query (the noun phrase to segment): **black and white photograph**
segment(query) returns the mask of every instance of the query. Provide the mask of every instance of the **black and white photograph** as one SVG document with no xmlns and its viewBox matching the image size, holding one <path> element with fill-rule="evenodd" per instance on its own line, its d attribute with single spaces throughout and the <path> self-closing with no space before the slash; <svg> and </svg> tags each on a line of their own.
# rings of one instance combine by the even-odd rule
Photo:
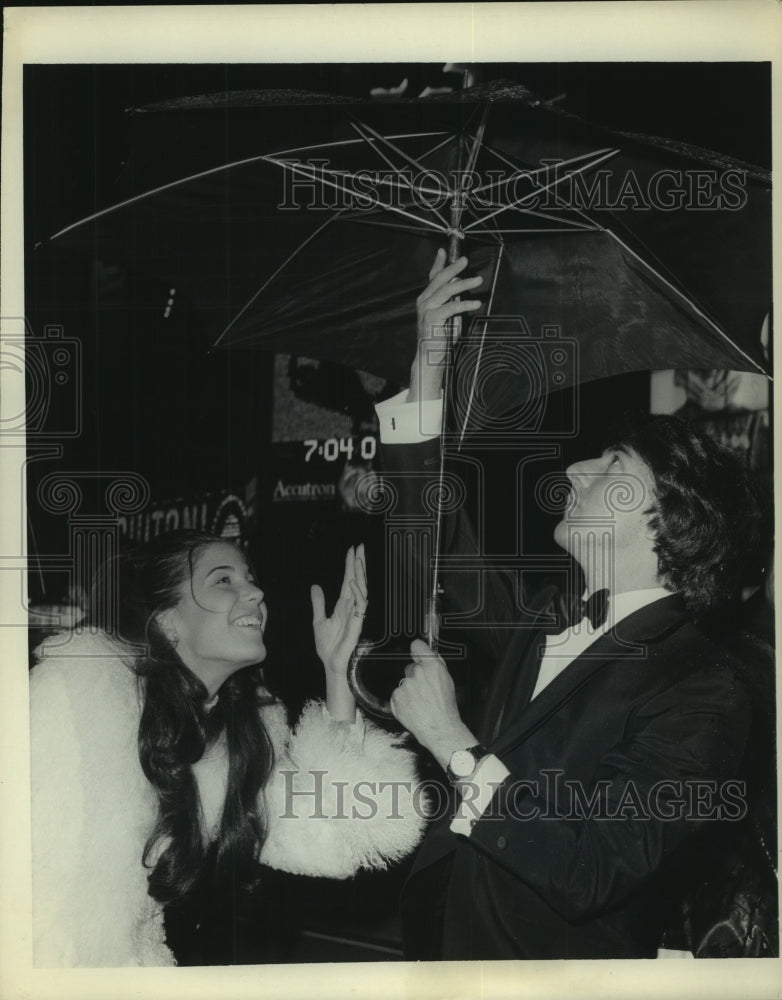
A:
<svg viewBox="0 0 782 1000">
<path fill-rule="evenodd" d="M 774 537 L 773 162 L 778 10 L 751 0 L 742 21 L 734 4 L 461 4 L 209 8 L 75 8 L 7 10 L 3 118 L 2 499 L 3 637 L 11 719 L 3 745 L 4 831 L 19 840 L 0 928 L 7 996 L 104 996 L 85 970 L 103 970 L 114 997 L 153 988 L 156 995 L 336 996 L 349 987 L 359 995 L 487 998 L 584 990 L 623 997 L 675 986 L 680 995 L 776 997 L 779 945 Z M 57 36 L 68 10 L 83 27 Z M 593 29 L 617 11 L 616 35 Z"/>
</svg>

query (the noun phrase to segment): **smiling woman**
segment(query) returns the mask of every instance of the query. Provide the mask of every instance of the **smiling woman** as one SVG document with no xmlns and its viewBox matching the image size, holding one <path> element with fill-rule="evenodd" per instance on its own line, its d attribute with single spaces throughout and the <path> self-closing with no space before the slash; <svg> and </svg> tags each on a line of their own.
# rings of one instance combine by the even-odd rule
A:
<svg viewBox="0 0 782 1000">
<path fill-rule="evenodd" d="M 180 602 L 161 616 L 160 620 L 169 641 L 176 646 L 178 654 L 185 664 L 206 686 L 210 699 L 214 697 L 221 686 L 236 670 L 262 662 L 267 655 L 262 636 L 268 614 L 263 596 L 240 550 L 229 542 L 211 542 L 205 544 L 194 561 L 189 580 L 182 586 Z"/>
<path fill-rule="evenodd" d="M 314 643 L 326 671 L 326 704 L 309 703 L 294 731 L 289 730 L 284 709 L 264 687 L 260 668 L 267 655 L 263 637 L 268 615 L 264 597 L 241 551 L 234 545 L 197 532 L 173 532 L 111 564 L 96 585 L 90 625 L 46 641 L 31 676 L 31 719 L 35 962 L 43 966 L 175 965 L 166 935 L 164 908 L 187 906 L 209 877 L 220 891 L 250 893 L 259 888 L 264 865 L 299 874 L 346 878 L 361 868 L 382 868 L 413 849 L 424 822 L 414 790 L 413 756 L 358 715 L 346 681 L 347 663 L 360 635 L 367 599 L 363 546 L 347 552 L 342 589 L 330 617 L 326 615 L 323 591 L 312 587 Z"/>
</svg>

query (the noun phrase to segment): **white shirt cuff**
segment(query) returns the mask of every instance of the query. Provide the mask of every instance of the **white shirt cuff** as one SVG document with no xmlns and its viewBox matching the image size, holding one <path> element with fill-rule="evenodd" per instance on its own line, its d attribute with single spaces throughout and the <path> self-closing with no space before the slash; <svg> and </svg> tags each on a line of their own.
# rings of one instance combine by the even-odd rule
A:
<svg viewBox="0 0 782 1000">
<path fill-rule="evenodd" d="M 449 829 L 455 833 L 469 836 L 478 819 L 484 814 L 497 790 L 503 783 L 510 773 L 497 756 L 487 755 L 479 763 L 474 773 L 468 781 L 458 783 L 456 787 L 461 792 L 462 798 Z"/>
<path fill-rule="evenodd" d="M 410 444 L 419 443 L 439 436 L 442 424 L 443 399 L 425 400 L 407 402 L 408 390 L 406 389 L 389 399 L 375 405 L 378 421 L 381 442 L 385 444 Z"/>
</svg>

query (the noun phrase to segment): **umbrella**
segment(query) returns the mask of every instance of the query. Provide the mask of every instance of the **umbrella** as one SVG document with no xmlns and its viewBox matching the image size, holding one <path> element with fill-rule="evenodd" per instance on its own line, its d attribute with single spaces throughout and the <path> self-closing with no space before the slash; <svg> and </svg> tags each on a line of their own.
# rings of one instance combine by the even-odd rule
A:
<svg viewBox="0 0 782 1000">
<path fill-rule="evenodd" d="M 465 248 L 488 290 L 486 310 L 462 340 L 460 434 L 468 429 L 476 395 L 483 395 L 500 415 L 523 404 L 527 429 L 536 429 L 534 404 L 548 391 L 619 373 L 660 368 L 724 368 L 764 372 L 758 334 L 770 303 L 770 178 L 760 169 L 681 143 L 604 130 L 562 113 L 521 87 L 496 83 L 461 93 L 451 100 L 432 99 L 376 106 L 306 94 L 255 92 L 190 98 L 147 106 L 135 115 L 134 151 L 115 204 L 54 234 L 51 244 L 83 248 L 103 260 L 128 261 L 167 278 L 216 330 L 219 347 L 281 351 L 334 361 L 402 381 L 413 352 L 413 305 L 436 247 L 447 241 L 452 259 Z M 494 364 L 493 338 L 513 357 Z M 492 380 L 478 379 L 481 363 Z"/>
<path fill-rule="evenodd" d="M 463 91 L 452 100 L 426 99 L 381 106 L 294 92 L 245 92 L 179 99 L 147 106 L 134 115 L 133 149 L 114 204 L 57 232 L 49 241 L 164 276 L 211 328 L 222 347 L 285 351 L 330 360 L 400 381 L 404 379 L 414 337 L 412 304 L 422 285 L 435 249 L 450 240 L 454 197 L 462 199 L 458 242 L 493 292 L 492 315 L 521 317 L 535 337 L 543 326 L 579 341 L 579 359 L 564 374 L 565 385 L 624 372 L 664 367 L 766 370 L 757 339 L 770 303 L 770 176 L 762 170 L 691 146 L 600 129 L 546 105 L 521 86 L 494 84 Z"/>
</svg>

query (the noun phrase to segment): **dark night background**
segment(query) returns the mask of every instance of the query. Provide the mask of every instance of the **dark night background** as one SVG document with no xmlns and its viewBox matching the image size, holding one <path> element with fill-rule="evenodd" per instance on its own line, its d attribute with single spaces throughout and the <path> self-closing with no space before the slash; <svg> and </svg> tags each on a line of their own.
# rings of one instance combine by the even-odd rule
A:
<svg viewBox="0 0 782 1000">
<path fill-rule="evenodd" d="M 424 87 L 461 86 L 459 74 L 443 75 L 442 64 L 214 65 L 27 66 L 24 81 L 26 312 L 35 333 L 54 323 L 82 344 L 83 388 L 82 433 L 64 442 L 61 460 L 32 462 L 28 472 L 31 498 L 38 481 L 52 469 L 134 471 L 149 481 L 152 499 L 163 500 L 223 490 L 240 491 L 257 476 L 262 496 L 250 551 L 271 602 L 270 648 L 285 651 L 276 661 L 278 687 L 293 707 L 318 690 L 318 670 L 310 661 L 307 590 L 313 578 L 333 584 L 345 545 L 381 528 L 342 514 L 337 505 L 301 505 L 280 510 L 264 500 L 265 464 L 271 439 L 272 357 L 261 353 L 207 352 L 219 330 L 205 330 L 183 302 L 163 317 L 170 287 L 164 275 L 154 277 L 39 247 L 57 230 L 113 202 L 113 186 L 133 151 L 133 108 L 166 98 L 231 90 L 293 88 L 366 99 L 372 87 L 395 87 L 408 78 L 407 98 L 416 96 Z M 562 96 L 560 106 L 583 118 L 615 129 L 680 139 L 768 169 L 771 162 L 770 66 L 766 64 L 485 64 L 481 80 L 506 79 L 523 83 L 544 100 Z M 361 878 L 338 891 L 325 887 L 320 897 L 311 887 L 310 917 L 326 909 L 348 929 L 357 905 L 364 914 L 364 937 L 376 923 L 375 941 L 395 946 L 394 933 L 382 922 L 394 909 L 399 873 Z M 606 422 L 648 395 L 648 376 L 640 373 L 584 387 L 580 399 L 585 436 L 573 446 L 584 451 Z M 31 552 L 60 553 L 67 541 L 63 519 L 42 517 L 31 499 L 35 536 Z M 32 579 L 33 600 L 62 600 L 61 582 Z M 330 951 L 314 960 L 374 956 Z M 288 606 L 299 642 L 283 626 Z"/>
</svg>

